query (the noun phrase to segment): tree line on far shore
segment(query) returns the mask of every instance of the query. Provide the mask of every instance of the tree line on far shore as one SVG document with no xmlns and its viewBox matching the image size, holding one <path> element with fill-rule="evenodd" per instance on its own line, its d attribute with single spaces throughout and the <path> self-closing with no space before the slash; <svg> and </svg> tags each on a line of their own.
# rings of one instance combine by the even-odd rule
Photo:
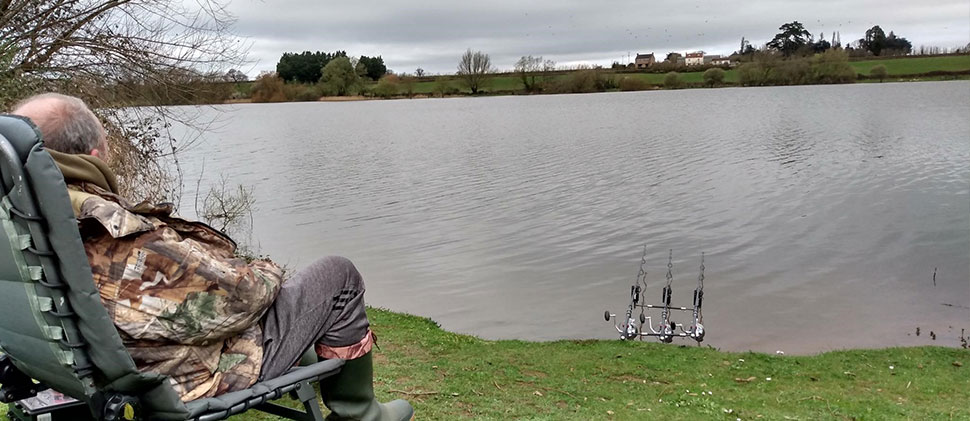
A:
<svg viewBox="0 0 970 421">
<path fill-rule="evenodd" d="M 839 32 L 833 32 L 828 40 L 823 32 L 817 38 L 797 20 L 780 26 L 777 34 L 759 49 L 742 37 L 739 49 L 729 55 L 730 65 L 686 65 L 681 53 L 671 52 L 663 60 L 645 69 L 638 69 L 631 63 L 626 65 L 614 62 L 610 72 L 599 66 L 579 66 L 568 69 L 557 68 L 555 62 L 539 56 L 522 56 L 515 64 L 512 72 L 521 83 L 521 93 L 577 93 L 616 90 L 639 90 L 651 88 L 643 78 L 627 76 L 624 72 L 665 73 L 662 86 L 666 88 L 679 88 L 687 86 L 681 74 L 687 72 L 703 72 L 703 85 L 718 86 L 725 84 L 726 69 L 737 67 L 737 84 L 745 86 L 784 85 L 826 83 L 847 83 L 855 80 L 858 74 L 849 64 L 849 58 L 909 55 L 913 52 L 912 42 L 890 30 L 888 35 L 878 24 L 867 30 L 863 38 L 843 46 Z M 416 82 L 429 80 L 420 68 L 413 73 L 396 74 L 388 70 L 381 57 L 349 57 L 345 51 L 307 53 L 284 53 L 277 66 L 277 72 L 260 75 L 252 87 L 251 98 L 257 102 L 297 100 L 310 100 L 327 95 L 364 95 L 388 98 L 398 96 L 414 97 Z M 459 59 L 454 77 L 436 77 L 432 94 L 440 96 L 456 94 L 462 87 L 473 96 L 489 89 L 492 78 L 498 71 L 492 64 L 489 54 L 469 49 Z M 884 66 L 874 66 L 869 77 L 883 79 L 888 75 Z M 920 53 L 933 53 L 924 46 Z"/>
</svg>

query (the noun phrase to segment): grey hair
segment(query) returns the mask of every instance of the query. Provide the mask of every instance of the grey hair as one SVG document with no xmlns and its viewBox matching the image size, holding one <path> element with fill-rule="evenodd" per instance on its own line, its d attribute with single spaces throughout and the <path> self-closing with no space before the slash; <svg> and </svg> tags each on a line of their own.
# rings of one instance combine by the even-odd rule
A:
<svg viewBox="0 0 970 421">
<path fill-rule="evenodd" d="M 34 101 L 45 100 L 50 102 L 50 113 L 41 118 L 35 118 L 34 122 L 42 133 L 45 147 L 64 153 L 75 154 L 87 154 L 93 149 L 101 149 L 105 147 L 106 136 L 105 131 L 100 121 L 83 100 L 76 97 L 53 93 L 46 93 L 33 96 L 17 104 L 16 109 Z"/>
</svg>

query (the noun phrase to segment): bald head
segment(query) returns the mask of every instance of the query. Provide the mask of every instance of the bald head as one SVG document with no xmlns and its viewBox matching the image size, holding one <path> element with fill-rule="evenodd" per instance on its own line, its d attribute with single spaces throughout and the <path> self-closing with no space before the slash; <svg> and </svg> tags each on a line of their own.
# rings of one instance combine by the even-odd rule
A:
<svg viewBox="0 0 970 421">
<path fill-rule="evenodd" d="M 44 146 L 50 149 L 69 154 L 88 154 L 105 158 L 107 150 L 106 133 L 100 121 L 81 99 L 75 97 L 51 93 L 34 96 L 23 101 L 16 106 L 12 113 L 30 118 L 39 129 L 44 139 Z"/>
</svg>

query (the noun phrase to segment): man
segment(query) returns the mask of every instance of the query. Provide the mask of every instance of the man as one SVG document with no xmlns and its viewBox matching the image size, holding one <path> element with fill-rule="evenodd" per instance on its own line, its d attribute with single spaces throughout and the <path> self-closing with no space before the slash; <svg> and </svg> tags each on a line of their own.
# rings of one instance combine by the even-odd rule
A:
<svg viewBox="0 0 970 421">
<path fill-rule="evenodd" d="M 248 262 L 235 256 L 235 243 L 222 233 L 202 223 L 183 220 L 174 215 L 170 204 L 151 205 L 145 202 L 133 205 L 118 195 L 116 178 L 105 163 L 109 153 L 105 129 L 81 99 L 57 94 L 42 94 L 21 102 L 13 112 L 31 119 L 39 128 L 47 148 L 64 175 L 95 281 L 105 306 L 139 369 L 168 375 L 184 402 L 247 388 L 258 380 L 277 377 L 293 366 L 310 346 L 320 359 L 339 358 L 348 360 L 339 374 L 321 382 L 322 399 L 332 412 L 329 419 L 404 420 L 413 418 L 413 408 L 403 399 L 381 405 L 373 395 L 371 349 L 375 339 L 365 315 L 362 278 L 350 260 L 337 257 L 321 258 L 284 283 L 281 269 L 267 259 Z"/>
</svg>

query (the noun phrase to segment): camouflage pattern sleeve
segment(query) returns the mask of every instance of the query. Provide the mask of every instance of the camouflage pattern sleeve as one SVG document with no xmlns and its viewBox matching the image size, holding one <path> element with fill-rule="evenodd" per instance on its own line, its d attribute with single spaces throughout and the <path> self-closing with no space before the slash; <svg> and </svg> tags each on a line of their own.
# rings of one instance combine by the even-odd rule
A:
<svg viewBox="0 0 970 421">
<path fill-rule="evenodd" d="M 105 305 L 118 328 L 135 340 L 168 341 L 191 345 L 232 337 L 255 325 L 275 299 L 281 286 L 281 269 L 269 263 L 247 264 L 243 259 L 234 257 L 231 243 L 216 241 L 217 235 L 204 229 L 205 235 L 189 230 L 175 229 L 184 223 L 169 224 L 158 218 L 139 215 L 120 209 L 114 202 L 90 199 L 83 204 L 81 218 L 93 218 L 111 234 L 102 241 L 86 241 L 86 248 L 94 277 Z"/>
</svg>

